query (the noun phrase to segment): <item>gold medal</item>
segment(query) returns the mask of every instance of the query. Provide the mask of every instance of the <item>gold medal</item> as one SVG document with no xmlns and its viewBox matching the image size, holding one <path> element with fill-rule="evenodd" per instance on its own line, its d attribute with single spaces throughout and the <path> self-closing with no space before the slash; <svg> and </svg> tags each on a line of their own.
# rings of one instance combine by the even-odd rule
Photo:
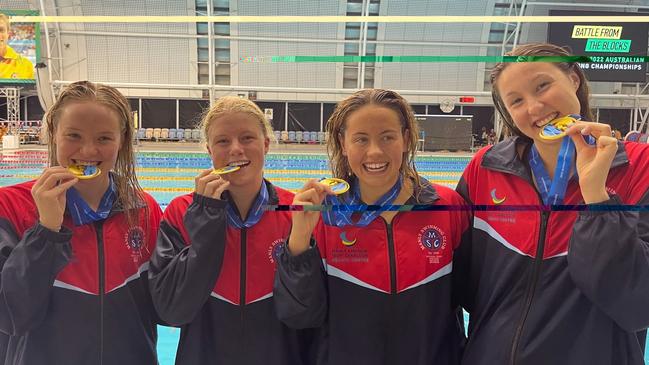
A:
<svg viewBox="0 0 649 365">
<path fill-rule="evenodd" d="M 226 174 L 237 171 L 241 168 L 238 166 L 226 166 L 221 168 L 215 169 L 213 169 L 212 174 L 221 175 Z"/>
<path fill-rule="evenodd" d="M 89 179 L 93 178 L 97 176 L 101 173 L 100 169 L 96 166 L 88 165 L 68 165 L 68 170 L 74 174 L 77 178 L 82 180 Z"/>
<path fill-rule="evenodd" d="M 540 131 L 539 137 L 546 140 L 554 140 L 562 138 L 566 135 L 567 128 L 578 121 L 571 116 L 565 116 L 553 120 L 543 127 L 541 133 Z"/>
<path fill-rule="evenodd" d="M 344 193 L 348 191 L 350 187 L 350 185 L 344 180 L 337 178 L 324 178 L 318 181 L 321 183 L 329 186 L 336 195 L 339 195 Z"/>
</svg>

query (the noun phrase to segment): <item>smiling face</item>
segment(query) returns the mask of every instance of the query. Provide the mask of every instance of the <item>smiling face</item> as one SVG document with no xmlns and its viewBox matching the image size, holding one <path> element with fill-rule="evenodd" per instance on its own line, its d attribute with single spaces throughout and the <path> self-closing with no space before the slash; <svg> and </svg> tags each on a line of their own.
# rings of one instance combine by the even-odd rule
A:
<svg viewBox="0 0 649 365">
<path fill-rule="evenodd" d="M 551 63 L 526 62 L 510 64 L 502 72 L 496 81 L 495 85 L 506 109 L 519 131 L 537 143 L 560 143 L 561 140 L 548 141 L 540 138 L 539 134 L 545 125 L 554 119 L 571 114 L 580 114 L 581 105 L 576 93 L 580 85 L 579 76 L 573 71 L 564 71 Z"/>
<path fill-rule="evenodd" d="M 343 134 L 340 138 L 343 152 L 353 173 L 358 179 L 362 190 L 368 189 L 373 192 L 383 192 L 388 190 L 397 180 L 400 174 L 400 169 L 408 146 L 407 135 L 402 129 L 402 124 L 397 114 L 394 110 L 384 107 L 370 104 L 362 107 L 351 113 L 346 120 Z"/>
<path fill-rule="evenodd" d="M 212 160 L 214 168 L 221 168 L 227 166 L 240 166 L 240 170 L 221 176 L 228 180 L 233 188 L 242 187 L 259 187 L 262 179 L 265 154 L 268 152 L 270 141 L 268 137 L 264 136 L 260 122 L 254 115 L 242 112 L 222 114 L 211 122 L 207 131 L 207 148 Z"/>
<path fill-rule="evenodd" d="M 100 177 L 80 182 L 90 184 L 108 179 L 108 172 L 114 169 L 122 142 L 121 124 L 116 113 L 107 107 L 96 102 L 90 101 L 86 102 L 72 102 L 63 107 L 54 133 L 54 141 L 56 148 L 57 164 L 66 167 L 73 165 L 84 165 L 97 166 L 101 171 Z"/>
</svg>

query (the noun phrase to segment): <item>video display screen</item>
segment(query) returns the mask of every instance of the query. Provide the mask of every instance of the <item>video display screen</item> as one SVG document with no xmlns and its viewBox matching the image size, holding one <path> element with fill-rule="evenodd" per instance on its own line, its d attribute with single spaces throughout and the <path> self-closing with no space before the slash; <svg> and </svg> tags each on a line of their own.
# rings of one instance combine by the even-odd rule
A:
<svg viewBox="0 0 649 365">
<path fill-rule="evenodd" d="M 15 22 L 10 21 L 12 16 L 21 16 L 38 15 L 38 11 L 28 10 L 18 10 L 0 9 L 0 84 L 31 84 L 35 83 L 35 66 L 40 59 L 40 23 Z"/>
<path fill-rule="evenodd" d="M 583 11 L 550 10 L 550 16 L 575 16 L 575 23 L 549 23 L 548 28 L 548 42 L 561 46 L 568 46 L 574 55 L 591 57 L 592 62 L 579 63 L 590 81 L 633 82 L 646 82 L 646 63 L 641 56 L 646 56 L 649 30 L 649 23 L 624 23 L 624 16 L 637 15 L 632 13 Z M 609 16 L 617 18 L 620 22 L 605 23 L 583 22 L 578 21 L 579 16 Z"/>
</svg>

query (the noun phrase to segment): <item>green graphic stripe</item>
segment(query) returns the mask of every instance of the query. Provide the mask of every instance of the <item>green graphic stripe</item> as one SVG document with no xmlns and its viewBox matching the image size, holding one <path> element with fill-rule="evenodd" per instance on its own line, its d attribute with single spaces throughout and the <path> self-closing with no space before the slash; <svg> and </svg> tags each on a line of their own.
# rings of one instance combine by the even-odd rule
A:
<svg viewBox="0 0 649 365">
<path fill-rule="evenodd" d="M 249 57 L 240 57 L 239 61 L 245 63 L 357 63 L 361 62 L 368 63 L 388 63 L 392 62 L 397 63 L 429 63 L 433 62 L 437 63 L 452 62 L 485 62 L 489 63 L 506 62 L 580 62 L 584 63 L 600 61 L 601 58 L 605 59 L 600 62 L 620 63 L 628 63 L 649 62 L 649 56 L 631 56 L 621 57 L 601 56 L 594 60 L 589 56 L 253 56 Z"/>
</svg>

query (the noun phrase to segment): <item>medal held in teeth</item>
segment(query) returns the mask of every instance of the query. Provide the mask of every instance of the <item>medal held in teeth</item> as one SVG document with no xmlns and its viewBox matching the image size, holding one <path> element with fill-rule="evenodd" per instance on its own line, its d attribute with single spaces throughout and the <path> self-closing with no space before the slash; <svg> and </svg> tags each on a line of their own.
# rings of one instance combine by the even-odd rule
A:
<svg viewBox="0 0 649 365">
<path fill-rule="evenodd" d="M 570 116 L 561 117 L 553 120 L 543 127 L 539 135 L 540 138 L 547 140 L 554 140 L 562 138 L 567 134 L 565 133 L 569 126 L 570 126 L 577 122 L 581 118 L 578 118 L 574 115 L 568 115 Z"/>
<path fill-rule="evenodd" d="M 101 173 L 100 169 L 96 166 L 92 165 L 82 165 L 76 164 L 68 166 L 68 170 L 74 174 L 77 178 L 82 180 L 89 179 L 93 178 L 97 176 Z"/>
<path fill-rule="evenodd" d="M 319 181 L 319 182 L 326 185 L 330 186 L 333 192 L 337 195 L 343 194 L 349 190 L 350 186 L 346 181 L 341 179 L 335 178 L 324 178 Z"/>
<path fill-rule="evenodd" d="M 226 166 L 224 167 L 216 169 L 213 169 L 212 174 L 221 175 L 237 171 L 241 168 L 238 166 Z"/>
</svg>

